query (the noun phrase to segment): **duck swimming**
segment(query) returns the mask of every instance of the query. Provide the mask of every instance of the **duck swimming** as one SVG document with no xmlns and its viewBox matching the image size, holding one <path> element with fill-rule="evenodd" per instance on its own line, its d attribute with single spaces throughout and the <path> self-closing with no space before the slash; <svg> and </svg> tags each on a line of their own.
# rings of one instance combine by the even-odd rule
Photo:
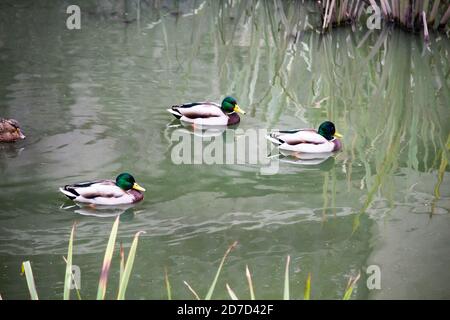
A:
<svg viewBox="0 0 450 320">
<path fill-rule="evenodd" d="M 234 125 L 240 122 L 240 118 L 238 113 L 245 114 L 245 112 L 239 106 L 235 98 L 228 96 L 222 100 L 221 105 L 213 102 L 198 102 L 172 106 L 172 108 L 167 110 L 177 118 L 184 122 L 201 126 L 225 126 Z"/>
<path fill-rule="evenodd" d="M 342 138 L 342 135 L 336 132 L 335 125 L 329 121 L 324 121 L 319 127 L 317 131 L 314 129 L 303 129 L 280 131 L 272 131 L 266 138 L 273 143 L 278 146 L 279 150 L 282 151 L 297 153 L 324 153 L 337 151 L 342 148 L 342 142 L 337 138 Z"/>
<path fill-rule="evenodd" d="M 18 140 L 22 140 L 25 139 L 25 135 L 22 132 L 18 121 L 14 119 L 6 119 L 0 118 L 0 142 L 14 142 Z"/>
<path fill-rule="evenodd" d="M 70 199 L 76 202 L 86 203 L 94 205 L 115 205 L 130 204 L 138 202 L 144 198 L 143 193 L 145 189 L 138 185 L 132 175 L 128 173 L 122 173 L 117 176 L 116 181 L 110 180 L 100 180 L 89 182 L 78 183 L 65 186 L 59 190 Z"/>
</svg>

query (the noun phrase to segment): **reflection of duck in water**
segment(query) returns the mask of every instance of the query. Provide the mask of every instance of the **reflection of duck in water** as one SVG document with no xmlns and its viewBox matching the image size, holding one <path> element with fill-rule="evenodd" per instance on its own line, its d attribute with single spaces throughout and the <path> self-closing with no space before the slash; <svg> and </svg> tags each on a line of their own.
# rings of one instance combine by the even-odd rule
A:
<svg viewBox="0 0 450 320">
<path fill-rule="evenodd" d="M 135 215 L 134 204 L 125 205 L 109 206 L 97 206 L 93 207 L 89 205 L 78 204 L 73 205 L 64 207 L 63 205 L 60 209 L 70 210 L 80 215 L 87 216 L 92 216 L 102 218 L 107 218 L 120 216 L 120 220 L 129 220 L 133 219 L 134 215 Z"/>
<path fill-rule="evenodd" d="M 100 180 L 96 181 L 79 183 L 71 185 L 67 185 L 59 189 L 64 194 L 70 199 L 76 202 L 87 203 L 93 205 L 115 205 L 130 204 L 138 202 L 144 198 L 143 193 L 146 190 L 137 184 L 133 176 L 127 173 L 123 173 L 118 175 L 115 181 L 111 180 Z"/>
<path fill-rule="evenodd" d="M 14 158 L 20 156 L 20 155 L 25 148 L 17 148 L 17 146 L 13 144 L 9 143 L 0 143 L 0 159 L 4 158 L 2 157 L 9 158 Z"/>
<path fill-rule="evenodd" d="M 221 105 L 211 102 L 198 102 L 172 106 L 172 108 L 167 110 L 183 123 L 201 126 L 228 126 L 237 124 L 241 121 L 238 113 L 245 114 L 245 112 L 241 109 L 234 98 L 228 96 L 223 99 Z"/>
<path fill-rule="evenodd" d="M 287 154 L 293 155 L 299 158 L 305 154 L 316 154 L 316 158 L 318 154 L 326 154 L 340 150 L 342 148 L 342 144 L 339 138 L 343 136 L 336 132 L 334 124 L 329 121 L 325 121 L 320 125 L 318 130 L 310 129 L 303 129 L 280 131 L 272 131 L 267 137 L 268 140 L 277 145 L 280 152 Z"/>
<path fill-rule="evenodd" d="M 188 127 L 182 127 L 178 124 L 179 125 L 169 125 L 168 128 L 171 128 L 176 130 L 170 132 L 176 132 L 181 135 L 185 134 L 190 135 L 192 135 L 203 138 L 216 137 L 221 135 L 226 131 L 227 127 L 228 126 L 210 126 L 201 128 L 192 126 Z"/>
<path fill-rule="evenodd" d="M 22 140 L 25 139 L 25 135 L 21 132 L 20 125 L 18 121 L 14 119 L 6 119 L 0 118 L 0 142 L 14 142 L 18 140 Z"/>
<path fill-rule="evenodd" d="M 290 156 L 280 156 L 279 161 L 281 162 L 305 166 L 313 166 L 310 168 L 318 169 L 322 171 L 327 171 L 334 167 L 335 161 L 335 157 L 333 157 L 333 153 L 329 153 L 328 155 L 324 154 L 320 154 L 320 157 L 316 158 L 301 158 L 294 156 L 288 155 Z"/>
</svg>

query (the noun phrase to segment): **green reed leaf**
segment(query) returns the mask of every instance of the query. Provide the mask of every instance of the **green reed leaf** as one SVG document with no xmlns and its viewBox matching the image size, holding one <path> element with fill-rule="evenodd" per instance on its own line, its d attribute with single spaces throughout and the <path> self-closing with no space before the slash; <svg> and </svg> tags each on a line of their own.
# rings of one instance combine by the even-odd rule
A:
<svg viewBox="0 0 450 320">
<path fill-rule="evenodd" d="M 290 260 L 290 256 L 287 256 L 286 262 L 285 275 L 284 288 L 284 292 L 283 299 L 285 300 L 289 300 L 290 298 L 289 280 L 289 270 Z"/>
<path fill-rule="evenodd" d="M 120 283 L 118 295 L 118 300 L 124 300 L 125 298 L 125 294 L 128 284 L 134 262 L 135 257 L 138 243 L 138 239 L 140 235 L 140 234 L 145 233 L 144 231 L 140 231 L 136 233 L 131 246 L 130 250 L 124 270 L 122 279 Z"/>
<path fill-rule="evenodd" d="M 168 273 L 167 268 L 164 268 L 165 272 L 165 282 L 167 293 L 168 300 L 172 300 L 171 287 L 168 276 Z"/>
<path fill-rule="evenodd" d="M 304 300 L 310 300 L 311 284 L 311 273 L 308 273 L 308 275 L 305 286 L 304 296 Z"/>
<path fill-rule="evenodd" d="M 25 274 L 28 287 L 30 294 L 32 300 L 39 300 L 38 295 L 36 289 L 35 283 L 31 266 L 30 261 L 26 261 L 22 263 L 22 269 Z"/>
<path fill-rule="evenodd" d="M 248 265 L 246 265 L 246 275 L 249 287 L 251 300 L 255 300 L 255 297 L 253 284 L 251 274 L 249 270 Z"/>
<path fill-rule="evenodd" d="M 69 300 L 70 298 L 70 287 L 72 279 L 73 274 L 72 273 L 72 265 L 73 245 L 73 241 L 74 237 L 75 227 L 75 222 L 72 227 L 69 241 L 67 257 L 66 262 L 66 266 L 65 277 L 64 286 L 63 299 L 65 300 Z"/>
<path fill-rule="evenodd" d="M 227 283 L 226 286 L 228 293 L 230 296 L 232 300 L 239 300 L 237 296 Z"/>
<path fill-rule="evenodd" d="M 107 246 L 103 262 L 99 283 L 97 295 L 97 300 L 102 300 L 105 298 L 108 276 L 115 244 L 116 239 L 118 230 L 119 222 L 119 215 L 115 221 L 112 228 Z"/>
<path fill-rule="evenodd" d="M 224 255 L 222 259 L 215 277 L 211 286 L 205 298 L 205 300 L 210 300 L 214 291 L 216 284 L 222 269 L 224 263 L 226 259 L 226 258 L 232 250 L 236 247 L 238 242 L 236 240 L 227 250 Z"/>
</svg>

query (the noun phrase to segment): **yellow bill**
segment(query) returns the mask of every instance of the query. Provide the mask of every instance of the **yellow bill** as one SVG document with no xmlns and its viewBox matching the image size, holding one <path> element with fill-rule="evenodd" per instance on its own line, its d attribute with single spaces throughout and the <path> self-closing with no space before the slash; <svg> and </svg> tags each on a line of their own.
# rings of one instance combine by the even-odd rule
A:
<svg viewBox="0 0 450 320">
<path fill-rule="evenodd" d="M 145 188 L 141 187 L 139 184 L 135 183 L 134 182 L 132 189 L 133 189 L 144 192 L 146 191 Z"/>
<path fill-rule="evenodd" d="M 334 137 L 341 138 L 343 138 L 343 135 L 339 134 L 341 133 L 335 132 Z"/>
<path fill-rule="evenodd" d="M 239 107 L 240 106 L 236 104 L 233 110 L 234 111 L 242 114 L 246 114 L 246 112 Z"/>
</svg>

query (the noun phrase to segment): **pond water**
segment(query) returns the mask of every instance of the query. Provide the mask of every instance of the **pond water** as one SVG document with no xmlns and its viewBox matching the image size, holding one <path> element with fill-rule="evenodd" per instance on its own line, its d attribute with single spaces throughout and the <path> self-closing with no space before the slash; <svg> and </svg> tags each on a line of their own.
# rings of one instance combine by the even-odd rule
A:
<svg viewBox="0 0 450 320">
<path fill-rule="evenodd" d="M 358 299 L 397 298 L 450 298 L 450 188 L 448 160 L 450 139 L 449 40 L 444 34 L 432 34 L 428 48 L 420 36 L 389 28 L 371 31 L 364 28 L 341 27 L 322 36 L 308 27 L 318 19 L 307 4 L 252 1 L 213 1 L 154 2 L 150 1 L 81 2 L 81 30 L 66 29 L 66 3 L 50 1 L 1 1 L 0 10 L 0 116 L 18 119 L 28 139 L 0 147 L 0 293 L 4 299 L 29 299 L 26 281 L 20 274 L 21 261 L 31 260 L 40 299 L 62 299 L 67 244 L 72 224 L 77 221 L 73 262 L 81 268 L 81 296 L 85 299 L 95 298 L 102 260 L 115 214 L 98 217 L 95 211 L 74 207 L 57 189 L 64 184 L 100 178 L 114 178 L 119 172 L 130 171 L 147 190 L 144 201 L 121 212 L 118 239 L 128 252 L 134 234 L 143 229 L 127 294 L 128 299 L 166 299 L 163 270 L 167 268 L 174 299 L 194 298 L 182 281 L 187 281 L 202 297 L 206 294 L 225 250 L 235 241 L 239 243 L 227 259 L 213 297 L 229 299 L 225 286 L 227 282 L 240 298 L 249 298 L 244 266 L 251 268 L 257 299 L 282 298 L 286 256 L 291 255 L 291 298 L 302 298 L 308 272 L 312 275 L 311 294 L 312 299 L 342 299 L 349 277 L 362 273 L 352 297 Z M 277 174 L 262 175 L 259 164 L 174 164 L 172 135 L 180 128 L 166 109 L 175 104 L 203 100 L 220 101 L 225 95 L 233 95 L 247 114 L 243 117 L 238 130 L 316 127 L 325 119 L 332 120 L 343 137 L 343 151 L 316 166 L 279 161 Z M 118 249 L 115 254 L 106 298 L 116 297 L 119 274 Z M 381 290 L 370 290 L 366 284 L 370 264 L 381 269 Z"/>
</svg>

